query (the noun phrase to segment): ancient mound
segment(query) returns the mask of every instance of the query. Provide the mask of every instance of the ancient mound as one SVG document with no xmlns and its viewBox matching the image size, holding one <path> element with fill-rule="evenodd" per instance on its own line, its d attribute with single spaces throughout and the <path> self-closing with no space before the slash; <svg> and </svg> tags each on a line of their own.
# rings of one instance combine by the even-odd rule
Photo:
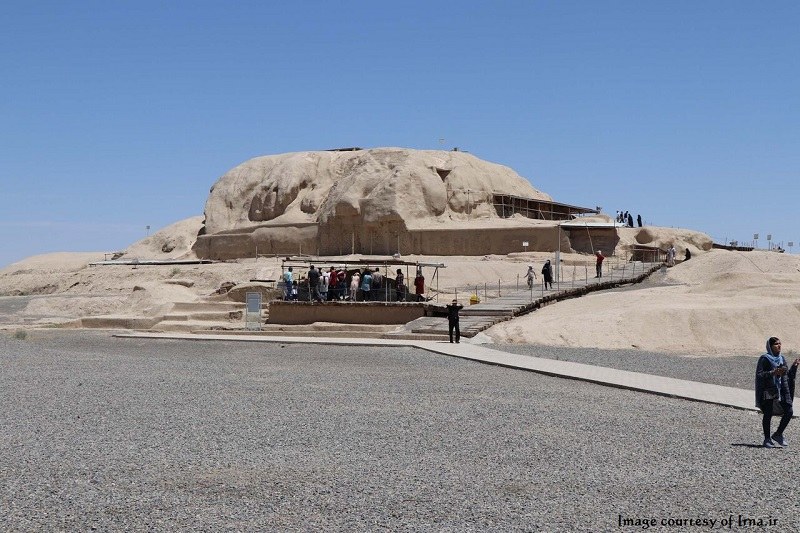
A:
<svg viewBox="0 0 800 533">
<path fill-rule="evenodd" d="M 200 257 L 222 258 L 251 256 L 259 250 L 265 253 L 298 252 L 301 247 L 312 253 L 331 254 L 354 249 L 363 253 L 394 253 L 401 247 L 409 248 L 414 244 L 408 228 L 427 229 L 470 220 L 501 219 L 494 206 L 495 195 L 507 195 L 529 199 L 551 201 L 550 196 L 536 189 L 508 167 L 488 162 L 464 152 L 432 151 L 391 148 L 379 148 L 366 150 L 301 152 L 260 157 L 245 162 L 223 175 L 212 188 L 205 207 L 205 232 L 195 249 Z"/>
<path fill-rule="evenodd" d="M 262 222 L 285 223 L 318 222 L 335 223 L 355 217 L 365 222 L 406 221 L 452 214 L 492 215 L 490 194 L 496 192 L 547 200 L 551 199 L 548 195 L 535 189 L 524 179 L 507 167 L 484 161 L 464 152 L 430 151 L 393 148 L 380 148 L 345 152 L 329 151 L 303 152 L 260 157 L 247 161 L 228 172 L 213 186 L 205 208 L 207 234 L 250 227 Z"/>
</svg>

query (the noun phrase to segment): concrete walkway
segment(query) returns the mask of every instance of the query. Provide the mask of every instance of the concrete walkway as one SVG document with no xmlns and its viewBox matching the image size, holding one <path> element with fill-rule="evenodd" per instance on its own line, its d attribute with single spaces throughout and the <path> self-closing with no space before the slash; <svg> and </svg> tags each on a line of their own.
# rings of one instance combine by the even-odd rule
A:
<svg viewBox="0 0 800 533">
<path fill-rule="evenodd" d="M 508 353 L 465 342 L 456 345 L 448 342 L 408 340 L 307 337 L 287 337 L 248 335 L 212 335 L 153 333 L 123 333 L 114 336 L 121 337 L 164 339 L 234 341 L 313 344 L 328 344 L 383 347 L 390 346 L 412 347 L 439 354 L 517 369 L 525 370 L 556 377 L 585 381 L 602 385 L 720 405 L 756 412 L 753 391 L 608 368 L 572 362 L 538 358 Z"/>
</svg>

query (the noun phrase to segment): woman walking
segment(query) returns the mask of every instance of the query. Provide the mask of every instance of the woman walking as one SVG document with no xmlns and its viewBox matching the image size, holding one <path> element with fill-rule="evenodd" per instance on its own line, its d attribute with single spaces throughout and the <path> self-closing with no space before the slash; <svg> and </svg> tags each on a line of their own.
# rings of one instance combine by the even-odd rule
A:
<svg viewBox="0 0 800 533">
<path fill-rule="evenodd" d="M 776 337 L 770 337 L 766 344 L 766 353 L 759 357 L 756 369 L 755 384 L 756 405 L 763 412 L 762 426 L 764 437 L 763 447 L 768 448 L 788 445 L 783 433 L 792 418 L 793 412 L 792 407 L 797 369 L 800 364 L 800 359 L 796 359 L 788 369 L 785 359 L 781 354 L 781 341 Z M 782 410 L 781 420 L 775 433 L 770 436 L 771 416 L 781 414 L 774 411 L 778 409 Z"/>
<path fill-rule="evenodd" d="M 542 269 L 543 280 L 544 284 L 545 291 L 548 287 L 552 289 L 553 272 L 552 271 L 551 261 L 547 260 Z"/>
</svg>

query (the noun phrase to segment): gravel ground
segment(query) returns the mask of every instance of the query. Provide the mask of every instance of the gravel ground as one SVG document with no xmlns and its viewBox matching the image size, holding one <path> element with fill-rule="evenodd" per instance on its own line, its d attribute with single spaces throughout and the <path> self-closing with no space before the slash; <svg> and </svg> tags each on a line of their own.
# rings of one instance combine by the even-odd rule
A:
<svg viewBox="0 0 800 533">
<path fill-rule="evenodd" d="M 94 332 L 34 331 L 23 340 L 0 336 L 0 523 L 6 531 L 78 530 L 327 531 L 642 531 L 642 525 L 620 526 L 620 520 L 718 520 L 734 515 L 734 530 L 795 531 L 800 519 L 794 480 L 790 480 L 792 449 L 760 449 L 760 417 L 755 413 L 560 379 L 408 349 L 129 339 L 118 339 Z M 778 521 L 767 528 L 738 527 L 738 516 Z M 710 527 L 673 525 L 649 529 L 699 532 Z M 797 440 L 795 424 L 787 432 L 787 438 Z M 768 497 L 759 493 L 767 482 L 772 487 Z"/>
<path fill-rule="evenodd" d="M 607 350 L 526 345 L 498 345 L 488 344 L 484 347 L 521 355 L 576 362 L 630 371 L 753 390 L 756 361 L 763 351 L 754 350 L 753 357 L 734 356 L 722 357 L 697 357 L 667 354 L 637 350 Z M 790 364 L 798 356 L 788 353 L 784 355 Z"/>
</svg>

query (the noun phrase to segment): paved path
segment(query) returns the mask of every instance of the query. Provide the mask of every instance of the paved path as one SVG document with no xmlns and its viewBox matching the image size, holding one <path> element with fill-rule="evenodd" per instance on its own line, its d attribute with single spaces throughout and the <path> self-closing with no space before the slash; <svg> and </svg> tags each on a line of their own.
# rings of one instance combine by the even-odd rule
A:
<svg viewBox="0 0 800 533">
<path fill-rule="evenodd" d="M 544 359 L 508 353 L 465 342 L 456 345 L 448 342 L 384 339 L 367 339 L 282 337 L 251 335 L 210 335 L 151 333 L 127 333 L 114 335 L 120 337 L 196 340 L 208 340 L 316 344 L 331 344 L 386 347 L 391 346 L 413 347 L 431 352 L 480 362 L 536 372 L 542 374 L 661 395 L 727 406 L 745 410 L 756 411 L 753 392 L 748 390 L 677 379 L 558 360 Z"/>
<path fill-rule="evenodd" d="M 554 284 L 554 289 L 545 290 L 538 279 L 532 289 L 520 289 L 515 286 L 501 286 L 487 289 L 491 295 L 493 290 L 500 295 L 486 298 L 480 303 L 464 307 L 460 313 L 459 325 L 462 336 L 470 338 L 493 325 L 530 312 L 550 303 L 565 299 L 582 296 L 590 292 L 609 289 L 624 285 L 641 281 L 660 268 L 663 263 L 644 263 L 636 261 L 622 263 L 606 270 L 603 278 L 584 278 L 585 273 L 583 268 L 579 271 L 570 267 L 564 267 L 562 282 Z M 414 334 L 448 336 L 448 324 L 446 318 L 436 317 L 422 317 L 406 324 L 403 333 L 391 334 L 387 336 L 407 337 Z M 478 287 L 476 291 L 480 294 L 482 288 Z"/>
</svg>

